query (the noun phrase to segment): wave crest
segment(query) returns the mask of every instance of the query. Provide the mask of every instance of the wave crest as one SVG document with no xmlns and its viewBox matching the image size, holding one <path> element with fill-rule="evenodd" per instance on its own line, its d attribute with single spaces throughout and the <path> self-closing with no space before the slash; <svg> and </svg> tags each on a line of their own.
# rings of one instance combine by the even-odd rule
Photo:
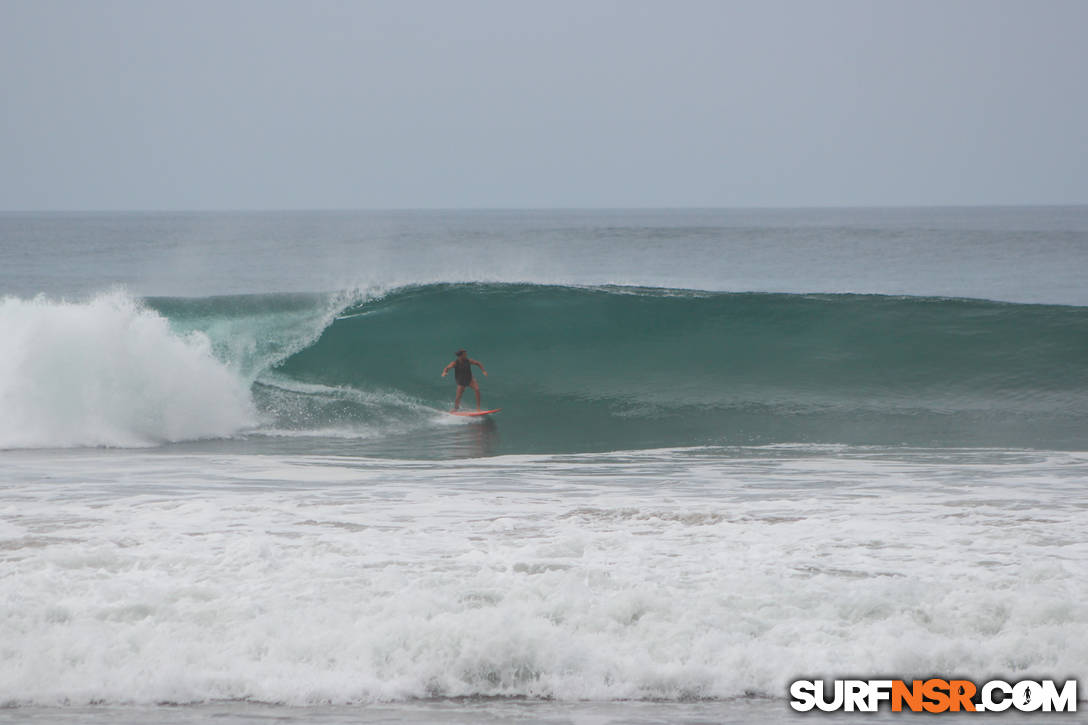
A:
<svg viewBox="0 0 1088 725">
<path fill-rule="evenodd" d="M 437 374 L 461 346 L 486 363 L 492 376 L 483 380 L 484 403 L 503 408 L 501 441 L 490 428 L 486 450 L 504 453 L 557 453 L 699 445 L 835 444 L 1082 448 L 1088 424 L 1088 308 L 938 298 L 710 292 L 630 288 L 471 283 L 416 285 L 391 290 L 135 300 L 117 291 L 80 303 L 7 298 L 0 305 L 0 395 L 8 415 L 0 424 L 0 447 L 123 446 L 229 436 L 246 429 L 278 436 L 326 437 L 329 430 L 371 441 L 400 437 L 393 448 L 414 458 L 443 443 L 441 420 L 452 399 L 452 385 Z"/>
</svg>

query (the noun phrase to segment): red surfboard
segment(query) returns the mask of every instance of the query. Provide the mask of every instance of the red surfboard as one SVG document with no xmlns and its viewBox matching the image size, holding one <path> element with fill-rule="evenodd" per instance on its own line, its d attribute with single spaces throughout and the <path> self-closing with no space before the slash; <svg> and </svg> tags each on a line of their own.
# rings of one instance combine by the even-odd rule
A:
<svg viewBox="0 0 1088 725">
<path fill-rule="evenodd" d="M 498 412 L 502 409 L 501 408 L 483 411 L 449 411 L 451 415 L 466 417 L 473 417 L 484 416 Z"/>
</svg>

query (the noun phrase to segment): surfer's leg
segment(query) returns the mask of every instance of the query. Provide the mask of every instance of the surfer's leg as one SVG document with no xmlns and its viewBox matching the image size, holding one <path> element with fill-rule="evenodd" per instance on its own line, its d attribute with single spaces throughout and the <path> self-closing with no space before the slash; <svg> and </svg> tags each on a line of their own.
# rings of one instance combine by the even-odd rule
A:
<svg viewBox="0 0 1088 725">
<path fill-rule="evenodd" d="M 456 395 L 454 403 L 454 410 L 458 410 L 460 405 L 461 398 L 465 388 L 466 387 L 462 385 L 458 385 L 457 388 Z"/>
<path fill-rule="evenodd" d="M 475 392 L 477 407 L 477 411 L 481 410 L 481 396 L 479 387 L 477 382 L 475 379 L 471 382 L 471 386 Z"/>
</svg>

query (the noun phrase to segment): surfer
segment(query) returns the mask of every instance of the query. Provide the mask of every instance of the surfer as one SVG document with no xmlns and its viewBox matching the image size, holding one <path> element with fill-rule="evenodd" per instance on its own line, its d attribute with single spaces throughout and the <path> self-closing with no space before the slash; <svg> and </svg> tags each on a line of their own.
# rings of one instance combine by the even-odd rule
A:
<svg viewBox="0 0 1088 725">
<path fill-rule="evenodd" d="M 456 358 L 444 368 L 441 375 L 445 377 L 450 369 L 454 367 L 457 388 L 453 411 L 459 410 L 462 395 L 466 387 L 470 387 L 475 391 L 477 410 L 481 410 L 481 397 L 478 384 L 473 377 L 471 366 L 475 365 L 480 367 L 483 374 L 487 376 L 488 374 L 483 365 L 478 361 L 468 358 L 465 349 L 459 349 L 456 354 Z"/>
</svg>

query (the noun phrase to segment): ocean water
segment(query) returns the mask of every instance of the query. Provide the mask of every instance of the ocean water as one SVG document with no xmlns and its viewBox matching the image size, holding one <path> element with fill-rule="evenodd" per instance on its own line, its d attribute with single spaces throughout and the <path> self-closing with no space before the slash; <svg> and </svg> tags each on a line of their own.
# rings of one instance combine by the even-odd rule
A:
<svg viewBox="0 0 1088 725">
<path fill-rule="evenodd" d="M 674 722 L 794 722 L 786 701 L 789 681 L 817 677 L 1079 678 L 1082 697 L 1088 686 L 1088 208 L 134 213 L 5 213 L 0 221 L 0 722 Z M 454 384 L 438 375 L 460 346 L 486 365 L 482 402 L 503 412 L 482 421 L 448 417 Z"/>
</svg>

